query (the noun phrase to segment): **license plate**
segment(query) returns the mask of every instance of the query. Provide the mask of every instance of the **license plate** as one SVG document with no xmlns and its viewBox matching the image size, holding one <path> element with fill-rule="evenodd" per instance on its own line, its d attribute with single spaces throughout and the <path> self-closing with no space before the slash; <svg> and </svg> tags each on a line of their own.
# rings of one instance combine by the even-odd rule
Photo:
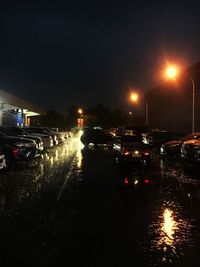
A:
<svg viewBox="0 0 200 267">
<path fill-rule="evenodd" d="M 132 155 L 132 157 L 136 158 L 140 158 L 141 156 L 141 154 L 137 154 L 133 152 Z"/>
</svg>

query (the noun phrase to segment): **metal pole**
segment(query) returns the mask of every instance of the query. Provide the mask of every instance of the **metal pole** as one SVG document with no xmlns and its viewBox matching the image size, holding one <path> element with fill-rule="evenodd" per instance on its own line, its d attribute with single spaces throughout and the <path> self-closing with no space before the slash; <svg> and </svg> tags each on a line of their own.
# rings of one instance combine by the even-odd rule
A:
<svg viewBox="0 0 200 267">
<path fill-rule="evenodd" d="M 148 104 L 149 103 L 145 102 L 145 116 L 146 120 L 145 118 L 146 126 L 148 126 L 148 114 L 149 116 L 148 111 Z"/>
<path fill-rule="evenodd" d="M 190 79 L 192 83 L 192 133 L 194 133 L 195 129 L 195 125 L 194 127 L 195 123 L 195 84 L 193 79 L 190 75 Z"/>
</svg>

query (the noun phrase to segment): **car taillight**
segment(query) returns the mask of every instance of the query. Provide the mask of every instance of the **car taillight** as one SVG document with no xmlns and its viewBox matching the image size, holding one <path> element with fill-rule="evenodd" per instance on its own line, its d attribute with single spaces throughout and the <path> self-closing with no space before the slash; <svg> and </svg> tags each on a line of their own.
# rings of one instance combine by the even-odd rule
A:
<svg viewBox="0 0 200 267">
<path fill-rule="evenodd" d="M 144 155 L 145 156 L 149 156 L 151 154 L 149 152 L 145 152 Z"/>
<path fill-rule="evenodd" d="M 149 179 L 145 179 L 144 182 L 145 184 L 149 184 L 150 182 L 150 180 Z"/>
<path fill-rule="evenodd" d="M 131 153 L 127 150 L 125 149 L 124 149 L 122 149 L 122 155 L 127 156 Z"/>
<path fill-rule="evenodd" d="M 124 178 L 124 184 L 127 184 L 125 185 L 129 184 L 129 179 L 128 178 Z"/>
<path fill-rule="evenodd" d="M 17 157 L 19 155 L 20 149 L 19 147 L 15 147 L 12 149 L 12 153 L 14 157 Z"/>
</svg>

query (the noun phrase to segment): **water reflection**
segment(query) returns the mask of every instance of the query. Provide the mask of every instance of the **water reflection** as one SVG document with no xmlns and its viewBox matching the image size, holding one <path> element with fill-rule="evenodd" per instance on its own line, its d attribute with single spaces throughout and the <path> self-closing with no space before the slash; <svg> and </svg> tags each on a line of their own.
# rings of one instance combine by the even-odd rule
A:
<svg viewBox="0 0 200 267">
<path fill-rule="evenodd" d="M 163 225 L 161 229 L 163 233 L 163 235 L 161 239 L 161 243 L 171 246 L 170 245 L 172 246 L 174 242 L 174 234 L 178 227 L 177 226 L 177 222 L 174 220 L 173 215 L 173 211 L 168 209 L 165 209 L 163 213 Z"/>
<path fill-rule="evenodd" d="M 171 263 L 174 259 L 189 253 L 189 248 L 193 246 L 194 242 L 192 235 L 192 227 L 190 222 L 184 216 L 179 205 L 172 202 L 168 202 L 163 204 L 162 208 L 156 213 L 152 223 L 149 228 L 149 233 L 151 241 L 150 242 L 150 250 L 152 254 L 151 256 L 153 257 L 157 254 L 156 258 L 158 262 L 154 265 L 158 265 L 162 262 L 168 263 L 167 262 Z"/>
<path fill-rule="evenodd" d="M 82 167 L 82 162 L 83 158 L 82 151 L 84 147 L 84 146 L 81 141 L 79 141 L 76 155 L 77 161 L 77 167 L 80 168 Z"/>
</svg>

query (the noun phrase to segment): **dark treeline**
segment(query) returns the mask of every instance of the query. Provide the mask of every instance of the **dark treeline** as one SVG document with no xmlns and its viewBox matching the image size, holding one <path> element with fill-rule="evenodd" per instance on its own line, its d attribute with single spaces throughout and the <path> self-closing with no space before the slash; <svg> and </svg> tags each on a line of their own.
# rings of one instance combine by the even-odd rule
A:
<svg viewBox="0 0 200 267">
<path fill-rule="evenodd" d="M 76 127 L 78 118 L 82 117 L 84 121 L 84 126 L 88 126 L 92 127 L 96 126 L 100 126 L 104 128 L 109 128 L 121 126 L 132 122 L 133 118 L 128 114 L 124 113 L 122 110 L 118 109 L 111 110 L 107 108 L 101 104 L 99 104 L 93 107 L 87 108 L 81 107 L 83 113 L 80 115 L 78 111 L 81 106 L 75 105 L 70 106 L 65 115 L 59 114 L 52 110 L 47 111 L 46 116 L 41 116 L 33 118 L 31 122 L 32 125 L 52 127 L 69 128 Z"/>
<path fill-rule="evenodd" d="M 108 128 L 115 127 L 126 124 L 127 120 L 127 116 L 119 109 L 111 110 L 105 107 L 101 104 L 100 104 L 93 107 L 86 109 L 82 106 L 83 111 L 83 115 L 82 116 L 84 120 L 84 125 L 93 127 L 94 126 L 100 126 L 104 128 Z M 79 116 L 78 112 L 79 106 L 75 105 L 69 108 L 67 115 L 67 126 L 69 127 L 73 127 L 77 125 L 77 119 Z"/>
</svg>

